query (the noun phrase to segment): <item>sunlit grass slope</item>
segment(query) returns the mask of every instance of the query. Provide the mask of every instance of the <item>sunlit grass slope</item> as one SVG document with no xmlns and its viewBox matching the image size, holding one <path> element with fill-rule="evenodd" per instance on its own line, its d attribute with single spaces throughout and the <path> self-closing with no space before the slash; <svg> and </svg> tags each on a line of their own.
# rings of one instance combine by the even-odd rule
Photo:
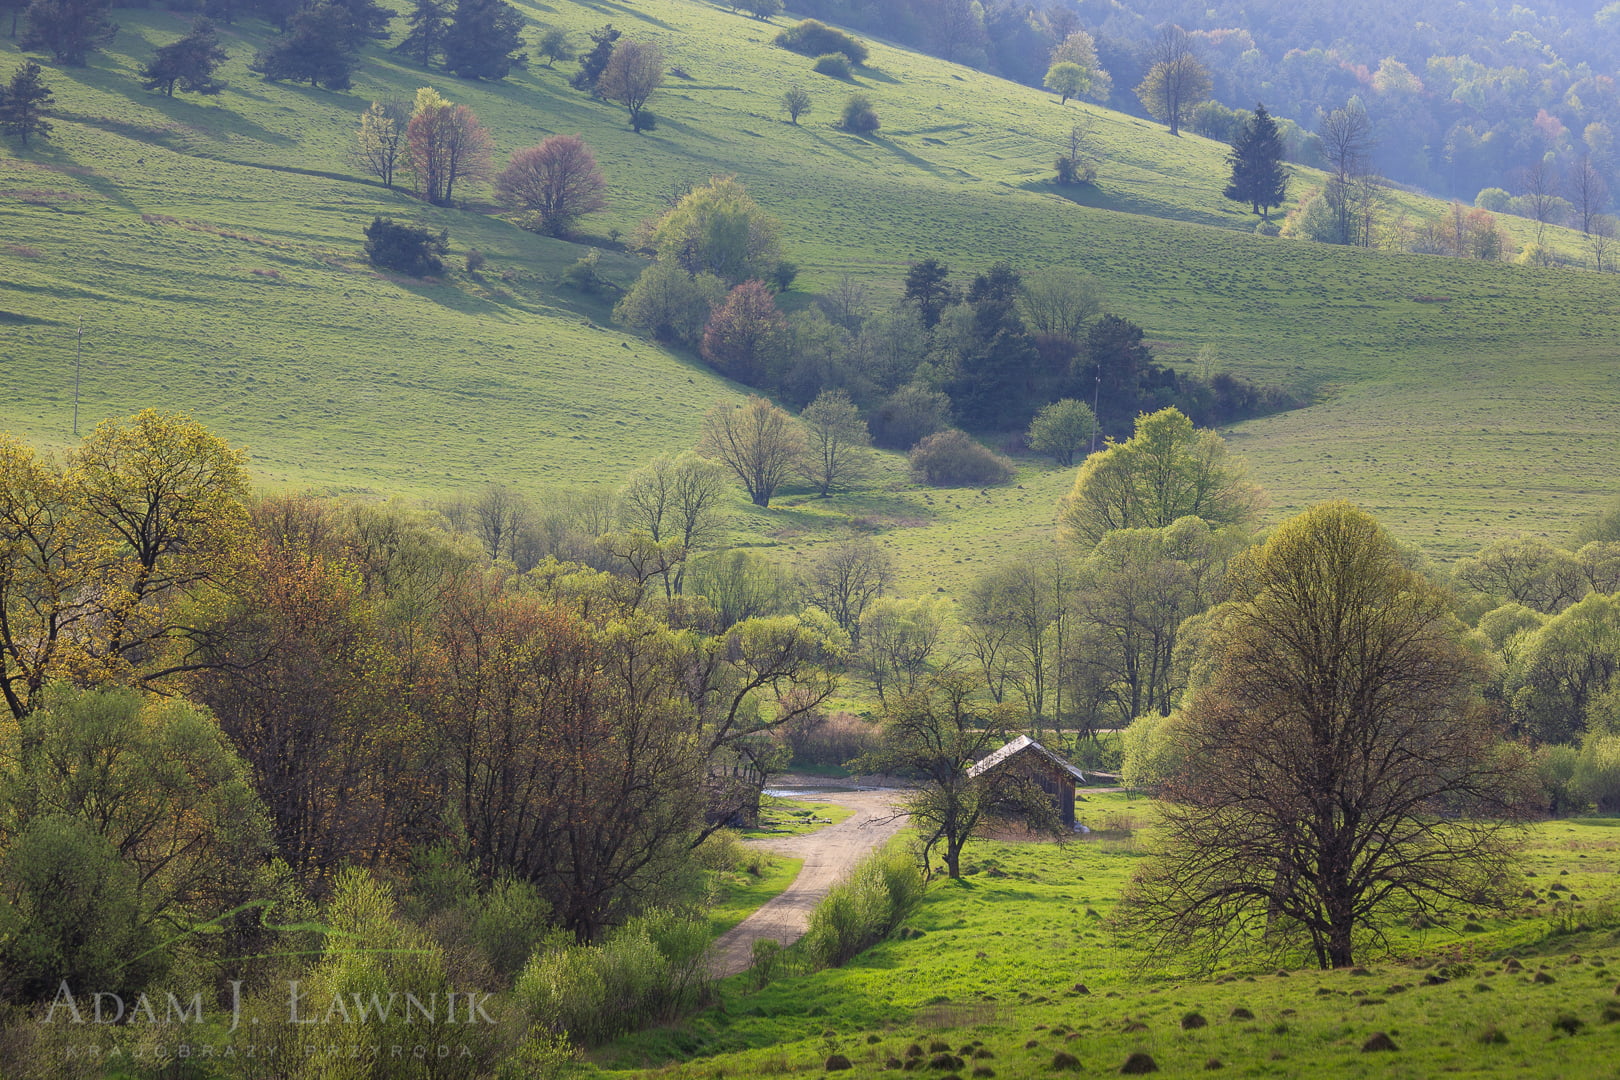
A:
<svg viewBox="0 0 1620 1080">
<path fill-rule="evenodd" d="M 851 1060 L 850 1078 L 892 1076 L 883 1066 L 917 1044 L 925 1066 L 945 1047 L 968 1060 L 959 1069 L 916 1069 L 921 1075 L 967 1075 L 977 1067 L 1002 1080 L 1115 1075 L 1131 1053 L 1149 1053 L 1163 1076 L 1204 1076 L 1211 1058 L 1221 1062 L 1222 1075 L 1430 1080 L 1437 1076 L 1612 1078 L 1620 1045 L 1620 933 L 1614 923 L 1620 854 L 1615 818 L 1537 825 L 1522 862 L 1525 895 L 1513 915 L 1442 928 L 1394 930 L 1395 956 L 1369 956 L 1353 971 L 1319 972 L 1290 963 L 1289 975 L 1258 959 L 1208 972 L 1159 966 L 1112 935 L 1104 923 L 1143 852 L 1141 826 L 1151 820 L 1151 804 L 1112 794 L 1088 797 L 1081 818 L 1101 831 L 1089 839 L 1058 846 L 980 842 L 969 848 L 962 882 L 936 884 L 907 926 L 921 935 L 887 941 L 843 967 L 754 988 L 745 974 L 726 983 L 723 1004 L 685 1022 L 630 1036 L 590 1055 L 598 1075 L 682 1080 L 817 1075 L 834 1052 Z M 1601 928 L 1566 934 L 1551 933 L 1557 903 Z M 1378 1031 L 1390 1035 L 1397 1050 L 1363 1053 L 1363 1044 Z M 1053 1068 L 1059 1052 L 1078 1058 L 1078 1069 Z"/>
<path fill-rule="evenodd" d="M 48 445 L 69 441 L 76 320 L 85 318 L 84 420 L 152 405 L 183 408 L 248 448 L 266 481 L 422 496 L 493 481 L 611 483 L 654 452 L 691 445 L 703 409 L 735 388 L 612 325 L 606 307 L 557 285 L 581 246 L 541 239 L 471 211 L 434 210 L 362 179 L 345 156 L 358 113 L 374 98 L 431 84 L 478 112 L 504 154 L 558 131 L 586 135 L 611 182 L 612 207 L 587 227 L 603 237 L 659 211 L 672 188 L 733 171 L 783 223 L 785 247 L 812 291 L 849 272 L 890 296 L 908 260 L 937 255 L 964 272 L 1004 259 L 1024 268 L 1057 262 L 1099 275 L 1114 309 L 1146 326 L 1162 357 L 1178 362 L 1211 345 L 1225 368 L 1317 395 L 1312 409 L 1245 425 L 1236 436 L 1279 513 L 1334 494 L 1354 498 L 1444 556 L 1521 526 L 1557 531 L 1615 486 L 1620 279 L 1342 249 L 1252 236 L 1252 217 L 1221 197 L 1223 146 L 1053 97 L 879 43 L 852 85 L 811 73 L 808 60 L 769 44 L 779 26 L 694 0 L 571 3 L 519 4 L 533 19 L 581 30 L 606 23 L 660 42 L 678 75 L 653 99 L 657 131 L 632 134 L 620 109 L 567 88 L 573 65 L 533 66 L 501 84 L 468 83 L 371 49 L 348 94 L 264 83 L 244 67 L 264 36 L 258 23 L 227 28 L 229 90 L 213 102 L 141 92 L 132 76 L 154 47 L 183 32 L 180 16 L 123 9 L 118 41 L 86 69 L 48 72 L 60 103 L 54 140 L 0 159 L 0 362 L 6 426 Z M 910 584 L 955 583 L 967 571 L 1049 538 L 1054 502 L 1070 478 L 1032 465 L 1007 489 L 925 496 L 891 462 L 875 492 L 748 516 L 744 538 L 799 549 L 866 517 L 905 561 Z M 452 272 L 436 286 L 378 276 L 360 257 L 360 230 L 375 213 L 418 218 L 452 233 Z M 1047 183 L 1060 137 L 1084 111 L 1104 156 L 1098 186 L 1069 199 Z M 872 137 L 846 135 L 831 124 L 853 90 L 870 94 L 884 124 Z M 782 118 L 776 99 L 795 80 L 811 90 L 815 110 L 796 128 Z M 478 276 L 460 270 L 463 252 L 476 246 L 491 260 Z M 627 283 L 637 261 L 609 254 L 607 274 Z M 0 69 L 17 60 L 10 43 L 0 43 Z"/>
</svg>

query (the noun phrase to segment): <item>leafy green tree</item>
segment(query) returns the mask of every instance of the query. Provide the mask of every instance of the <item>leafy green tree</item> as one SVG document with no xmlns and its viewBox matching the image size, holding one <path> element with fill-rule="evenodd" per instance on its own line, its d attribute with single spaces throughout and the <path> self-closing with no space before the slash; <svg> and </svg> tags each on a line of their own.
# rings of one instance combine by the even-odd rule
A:
<svg viewBox="0 0 1620 1080">
<path fill-rule="evenodd" d="M 1090 89 L 1090 78 L 1088 72 L 1078 64 L 1070 61 L 1059 61 L 1050 66 L 1043 80 L 1045 88 L 1060 95 L 1060 104 L 1065 104 L 1070 97 L 1079 97 Z"/>
<path fill-rule="evenodd" d="M 1065 36 L 1051 51 L 1048 58 L 1048 64 L 1072 63 L 1080 67 L 1085 76 L 1086 84 L 1078 95 L 1097 101 L 1107 101 L 1112 93 L 1113 82 L 1110 73 L 1100 64 L 1093 36 L 1084 30 L 1076 29 Z"/>
<path fill-rule="evenodd" d="M 213 77 L 217 67 L 229 57 L 219 42 L 213 23 L 206 18 L 197 18 L 188 33 L 177 41 L 157 49 L 153 58 L 143 69 L 141 76 L 143 89 L 160 89 L 165 95 L 172 97 L 177 87 L 185 92 L 213 95 L 221 92 L 226 85 Z"/>
<path fill-rule="evenodd" d="M 524 16 L 506 0 L 456 0 L 456 7 L 443 43 L 446 68 L 460 77 L 494 80 L 504 79 L 513 66 L 522 62 Z"/>
<path fill-rule="evenodd" d="M 1197 58 L 1191 35 L 1177 25 L 1168 25 L 1160 30 L 1149 47 L 1150 68 L 1146 76 L 1136 89 L 1137 96 L 1150 115 L 1168 125 L 1171 136 L 1178 136 L 1183 118 L 1192 106 L 1208 97 L 1213 87 L 1208 71 Z"/>
<path fill-rule="evenodd" d="M 943 659 L 951 625 L 949 602 L 941 597 L 924 596 L 913 598 L 876 598 L 864 611 L 860 620 L 859 646 L 854 658 L 856 669 L 871 685 L 886 708 L 896 699 L 919 689 L 936 671 Z"/>
<path fill-rule="evenodd" d="M 615 318 L 662 341 L 691 345 L 697 344 L 709 320 L 711 310 L 722 302 L 727 294 L 726 283 L 712 273 L 691 274 L 676 262 L 658 260 L 645 269 L 614 309 Z"/>
<path fill-rule="evenodd" d="M 1184 710 L 1184 766 L 1163 785 L 1160 849 L 1133 877 L 1116 918 L 1160 952 L 1207 958 L 1238 948 L 1305 949 L 1322 968 L 1344 968 L 1387 941 L 1388 928 L 1417 917 L 1441 920 L 1507 898 L 1522 821 L 1536 787 L 1529 756 L 1501 744 L 1473 694 L 1483 673 L 1477 657 L 1463 645 L 1448 594 L 1406 568 L 1400 548 L 1371 518 L 1345 503 L 1321 505 L 1281 525 L 1265 544 L 1235 559 L 1227 581 L 1232 601 L 1215 636 L 1215 673 Z"/>
<path fill-rule="evenodd" d="M 24 49 L 40 49 L 50 53 L 55 63 L 83 67 L 90 52 L 111 43 L 119 27 L 108 19 L 110 0 L 32 0 L 26 11 L 26 28 L 20 43 Z"/>
<path fill-rule="evenodd" d="M 1607 706 L 1606 696 L 1620 684 L 1620 601 L 1614 597 L 1594 592 L 1528 632 L 1516 643 L 1515 656 L 1504 681 L 1504 695 L 1510 703 L 1515 731 L 1534 740 L 1555 743 L 1571 741 L 1593 726 L 1601 726 L 1600 714 Z"/>
<path fill-rule="evenodd" d="M 786 111 L 792 124 L 796 125 L 801 117 L 806 115 L 812 110 L 812 101 L 808 92 L 800 85 L 794 84 L 784 92 L 781 99 L 784 111 Z"/>
<path fill-rule="evenodd" d="M 782 13 L 786 9 L 783 0 L 743 0 L 742 6 L 756 19 L 766 20 Z"/>
<path fill-rule="evenodd" d="M 870 462 L 870 434 L 866 423 L 845 390 L 825 390 L 802 411 L 801 420 L 807 431 L 806 450 L 800 466 L 802 473 L 821 495 L 828 496 L 834 487 L 847 486 L 865 475 Z"/>
<path fill-rule="evenodd" d="M 546 27 L 536 46 L 537 53 L 546 60 L 546 68 L 552 68 L 556 62 L 575 59 L 575 52 L 570 40 L 569 32 L 565 29 L 557 27 Z"/>
<path fill-rule="evenodd" d="M 14 72 L 7 85 L 0 89 L 0 129 L 17 136 L 24 147 L 31 136 L 48 137 L 53 126 L 43 116 L 44 110 L 54 102 L 54 95 L 41 78 L 42 70 L 38 64 L 26 59 Z"/>
<path fill-rule="evenodd" d="M 1458 561 L 1453 573 L 1455 580 L 1463 587 L 1496 599 L 1512 601 L 1546 614 L 1560 611 L 1583 596 L 1591 587 L 1574 555 L 1539 538 L 1522 536 L 1501 539 L 1488 545 L 1473 556 Z"/>
<path fill-rule="evenodd" d="M 1260 489 L 1249 480 L 1245 466 L 1231 457 L 1224 441 L 1212 430 L 1197 431 L 1190 420 L 1176 409 L 1167 408 L 1138 419 L 1134 436 L 1121 444 L 1110 439 L 1106 449 L 1085 459 L 1059 514 L 1063 530 L 1071 540 L 1089 549 L 1113 529 L 1162 528 L 1185 516 L 1196 516 L 1214 525 L 1246 525 L 1253 521 L 1262 500 Z"/>
<path fill-rule="evenodd" d="M 407 17 L 408 33 L 392 50 L 412 58 L 421 67 L 430 68 L 434 62 L 444 55 L 450 23 L 445 0 L 415 0 Z"/>
<path fill-rule="evenodd" d="M 1063 399 L 1044 406 L 1033 419 L 1027 434 L 1028 445 L 1033 450 L 1051 457 L 1065 467 L 1072 466 L 1076 459 L 1094 438 L 1098 429 L 1096 419 L 1089 405 L 1074 399 Z"/>
<path fill-rule="evenodd" d="M 867 538 L 851 538 L 836 542 L 816 555 L 805 569 L 805 591 L 807 600 L 830 616 L 855 644 L 859 644 L 860 621 L 867 608 L 888 589 L 895 575 L 894 561 L 877 543 Z"/>
<path fill-rule="evenodd" d="M 735 176 L 717 176 L 685 195 L 655 226 L 651 239 L 660 259 L 671 262 L 693 275 L 708 273 L 720 277 L 730 288 L 749 280 L 767 280 L 781 261 L 779 220 L 762 210 Z"/>
<path fill-rule="evenodd" d="M 699 452 L 724 464 L 737 476 L 753 503 L 762 508 L 768 507 L 776 491 L 789 477 L 803 453 L 804 441 L 800 428 L 789 414 L 761 397 L 751 396 L 741 405 L 725 402 L 717 403 L 705 417 Z"/>
<path fill-rule="evenodd" d="M 1230 181 L 1224 193 L 1227 198 L 1237 202 L 1250 204 L 1253 212 L 1269 222 L 1269 209 L 1281 206 L 1286 198 L 1288 174 L 1283 162 L 1284 148 L 1276 123 L 1262 104 L 1257 104 L 1255 112 L 1238 132 L 1228 159 L 1231 170 Z"/>
</svg>

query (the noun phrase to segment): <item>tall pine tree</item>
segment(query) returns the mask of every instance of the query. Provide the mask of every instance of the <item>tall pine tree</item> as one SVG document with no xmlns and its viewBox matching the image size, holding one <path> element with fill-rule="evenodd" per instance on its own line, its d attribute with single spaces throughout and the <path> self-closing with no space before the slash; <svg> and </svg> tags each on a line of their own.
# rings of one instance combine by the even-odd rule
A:
<svg viewBox="0 0 1620 1080">
<path fill-rule="evenodd" d="M 404 39 L 393 47 L 393 51 L 401 53 L 413 59 L 424 68 L 431 67 L 434 61 L 443 55 L 449 27 L 446 5 L 439 0 L 415 0 L 413 7 L 407 18 L 409 29 Z"/>
<path fill-rule="evenodd" d="M 42 70 L 36 62 L 26 59 L 15 71 L 8 84 L 0 88 L 0 130 L 18 136 L 23 146 L 27 145 L 30 136 L 48 137 L 52 126 L 42 118 L 44 109 L 53 103 L 53 94 L 41 78 Z"/>
<path fill-rule="evenodd" d="M 1262 104 L 1257 104 L 1255 113 L 1240 130 L 1228 158 L 1232 170 L 1230 182 L 1225 190 L 1225 196 L 1232 200 L 1250 204 L 1254 213 L 1269 221 L 1269 209 L 1281 206 L 1286 196 L 1288 174 L 1283 162 L 1284 147 L 1275 122 Z"/>
<path fill-rule="evenodd" d="M 216 68 L 227 59 L 227 54 L 219 43 L 213 23 L 204 16 L 194 21 L 188 34 L 173 43 L 157 48 L 153 58 L 141 72 L 142 88 L 160 90 L 167 96 L 172 96 L 177 88 L 185 92 L 211 95 L 220 93 L 226 84 L 213 78 Z"/>
</svg>

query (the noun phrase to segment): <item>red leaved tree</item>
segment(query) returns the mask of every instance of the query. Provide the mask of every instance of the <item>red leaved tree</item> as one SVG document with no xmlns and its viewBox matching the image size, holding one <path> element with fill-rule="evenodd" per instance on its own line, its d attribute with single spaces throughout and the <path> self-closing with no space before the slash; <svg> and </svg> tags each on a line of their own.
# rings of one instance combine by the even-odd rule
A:
<svg viewBox="0 0 1620 1080">
<path fill-rule="evenodd" d="M 771 294 L 760 281 L 754 280 L 737 285 L 711 315 L 701 343 L 701 355 L 722 374 L 749 385 L 759 385 L 766 381 L 769 366 L 782 355 L 787 343 L 788 327 Z"/>
<path fill-rule="evenodd" d="M 606 182 L 588 145 L 578 135 L 556 135 L 548 138 L 538 145 L 514 153 L 508 166 L 495 179 L 496 194 L 503 204 L 528 213 L 530 220 L 525 226 L 547 235 L 560 236 L 582 215 L 604 209 Z"/>
<path fill-rule="evenodd" d="M 436 205 L 450 205 L 457 182 L 465 184 L 489 180 L 492 168 L 492 137 L 468 107 L 451 103 L 429 87 L 417 92 L 414 112 L 407 127 L 410 163 L 420 197 Z"/>
</svg>

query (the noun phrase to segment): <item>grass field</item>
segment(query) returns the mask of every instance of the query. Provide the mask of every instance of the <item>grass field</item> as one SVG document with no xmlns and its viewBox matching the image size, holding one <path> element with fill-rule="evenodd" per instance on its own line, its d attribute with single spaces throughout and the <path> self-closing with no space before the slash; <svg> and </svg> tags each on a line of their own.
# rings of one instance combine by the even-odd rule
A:
<svg viewBox="0 0 1620 1080">
<path fill-rule="evenodd" d="M 841 969 L 784 979 L 753 993 L 742 976 L 727 983 L 722 1005 L 677 1026 L 632 1035 L 591 1055 L 594 1070 L 606 1075 L 736 1079 L 819 1072 L 828 1055 L 841 1052 L 855 1064 L 848 1076 L 874 1076 L 915 1043 L 932 1059 L 934 1043 L 989 1052 L 955 1071 L 965 1077 L 974 1066 L 1006 1079 L 1050 1077 L 1059 1051 L 1078 1057 L 1081 1075 L 1113 1074 L 1133 1051 L 1150 1053 L 1166 1076 L 1202 1074 L 1212 1057 L 1238 1076 L 1431 1078 L 1438 1076 L 1614 1077 L 1620 1049 L 1620 819 L 1550 822 L 1534 828 L 1522 864 L 1530 897 L 1509 918 L 1482 919 L 1477 933 L 1450 928 L 1400 932 L 1394 956 L 1369 959 L 1356 971 L 1318 972 L 1295 967 L 1286 975 L 1263 963 L 1225 967 L 1205 975 L 1145 966 L 1101 925 L 1142 852 L 1140 827 L 1152 816 L 1150 804 L 1115 794 L 1091 797 L 1081 818 L 1100 830 L 1089 840 L 1059 845 L 978 843 L 969 848 L 962 882 L 936 884 L 908 925 L 922 936 L 885 942 Z M 1552 903 L 1574 895 L 1583 919 L 1604 921 L 1601 930 L 1552 933 Z M 1391 1035 L 1398 1051 L 1363 1054 L 1362 1044 L 1377 1031 Z M 1184 1029 L 1182 1019 L 1195 1012 L 1208 1026 Z M 1572 1035 L 1554 1024 L 1573 1017 Z"/>
<path fill-rule="evenodd" d="M 349 94 L 264 83 L 244 66 L 265 35 L 256 23 L 226 29 L 229 89 L 217 100 L 169 99 L 141 91 L 131 77 L 153 48 L 183 32 L 180 15 L 120 9 L 118 40 L 88 68 L 47 73 L 59 101 L 53 140 L 0 158 L 0 369 L 7 395 L 2 425 L 49 447 L 70 443 L 76 328 L 85 319 L 82 423 L 152 405 L 184 409 L 250 451 L 262 481 L 328 491 L 429 497 L 499 479 L 533 489 L 556 483 L 612 484 L 654 452 L 691 445 L 704 408 L 736 391 L 695 363 L 614 328 L 604 304 L 558 287 L 557 277 L 585 247 L 536 237 L 475 211 L 432 209 L 360 178 L 345 156 L 357 115 L 371 99 L 431 84 L 477 111 L 505 154 L 553 132 L 582 132 L 595 148 L 611 183 L 612 208 L 587 226 L 601 242 L 659 210 L 669 190 L 731 171 L 784 223 L 784 246 L 811 291 L 848 273 L 891 296 L 908 260 L 934 255 L 965 271 L 1004 258 L 1026 268 L 1054 262 L 1098 274 L 1115 309 L 1145 326 L 1163 358 L 1182 363 L 1209 345 L 1226 368 L 1314 395 L 1312 408 L 1247 424 L 1232 434 L 1281 514 L 1327 496 L 1354 497 L 1407 537 L 1448 558 L 1520 528 L 1556 534 L 1616 488 L 1620 277 L 1338 249 L 1251 235 L 1251 218 L 1219 195 L 1224 147 L 949 65 L 874 43 L 871 65 L 848 84 L 810 73 L 808 60 L 769 44 L 778 27 L 693 0 L 520 4 L 533 19 L 581 30 L 610 21 L 633 36 L 653 37 L 684 71 L 653 98 L 659 129 L 636 136 L 618 108 L 568 89 L 572 64 L 532 67 L 501 84 L 467 83 L 372 49 Z M 864 518 L 902 560 L 908 588 L 955 588 L 968 572 L 1047 542 L 1067 475 L 1030 462 L 1006 489 L 920 492 L 893 457 L 871 491 L 827 501 L 792 495 L 764 514 L 740 509 L 738 539 L 795 554 Z M 452 269 L 439 284 L 391 279 L 364 264 L 359 230 L 376 213 L 419 218 L 452 234 Z M 1046 183 L 1058 139 L 1083 110 L 1105 157 L 1098 185 L 1077 202 Z M 884 127 L 863 138 L 830 127 L 842 99 L 855 88 L 872 95 Z M 780 117 L 775 98 L 794 80 L 810 89 L 816 109 L 797 127 Z M 608 276 L 627 283 L 640 264 L 608 251 Z M 479 275 L 459 269 L 469 247 L 490 257 Z M 18 59 L 10 42 L 0 42 L 0 69 Z"/>
</svg>

